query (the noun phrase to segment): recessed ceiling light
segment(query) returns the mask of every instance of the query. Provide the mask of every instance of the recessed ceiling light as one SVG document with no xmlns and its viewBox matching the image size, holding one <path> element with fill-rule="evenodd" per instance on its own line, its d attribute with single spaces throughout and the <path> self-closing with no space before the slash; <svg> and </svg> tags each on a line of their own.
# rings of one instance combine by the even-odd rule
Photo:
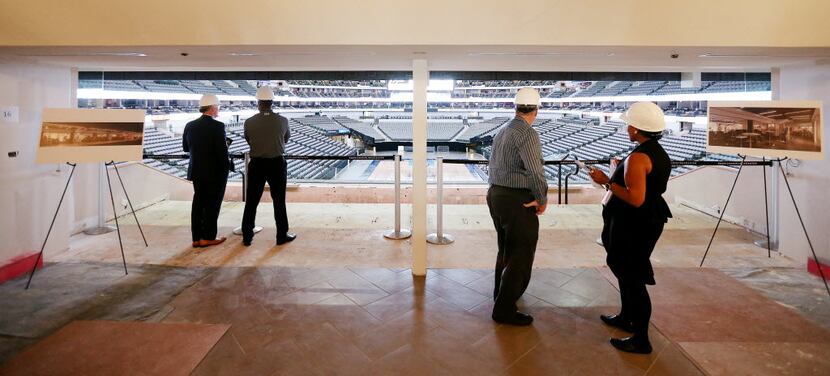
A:
<svg viewBox="0 0 830 376">
<path fill-rule="evenodd" d="M 706 53 L 697 56 L 700 58 L 829 58 L 830 56 L 818 56 L 796 55 L 770 55 L 762 54 L 764 55 L 750 54 L 720 54 Z"/>
<path fill-rule="evenodd" d="M 96 53 L 92 53 L 89 55 L 96 56 L 125 56 L 140 57 L 144 57 L 148 56 L 144 53 L 134 52 L 94 52 Z"/>
<path fill-rule="evenodd" d="M 339 51 L 331 52 L 317 52 L 313 51 L 303 52 L 295 52 L 287 51 L 285 52 L 262 52 L 258 53 L 248 52 L 234 52 L 227 54 L 231 56 L 373 56 L 377 54 L 371 51 L 363 52 L 345 51 L 337 52 Z"/>
<path fill-rule="evenodd" d="M 128 57 L 144 57 L 148 56 L 144 53 L 136 52 L 80 52 L 78 53 L 67 53 L 63 54 L 59 53 L 53 54 L 35 54 L 21 55 L 19 56 L 34 57 L 76 57 L 99 56 L 105 56 Z"/>
<path fill-rule="evenodd" d="M 473 52 L 466 54 L 469 56 L 614 56 L 614 53 L 606 53 L 584 52 Z"/>
</svg>

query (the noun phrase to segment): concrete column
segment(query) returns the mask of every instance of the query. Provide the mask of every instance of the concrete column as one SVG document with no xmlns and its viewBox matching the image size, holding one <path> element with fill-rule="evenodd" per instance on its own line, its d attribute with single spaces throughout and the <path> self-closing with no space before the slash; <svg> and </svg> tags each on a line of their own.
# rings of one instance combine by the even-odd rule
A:
<svg viewBox="0 0 830 376">
<path fill-rule="evenodd" d="M 768 219 L 770 227 L 769 231 L 770 243 L 770 247 L 775 250 L 779 250 L 780 238 L 780 207 L 779 192 L 781 183 L 780 171 L 777 165 L 774 164 L 771 169 L 768 169 L 770 182 L 769 203 L 769 213 L 770 217 Z M 772 68 L 771 73 L 771 100 L 780 100 L 781 80 L 780 68 Z M 776 127 L 776 137 L 778 134 L 778 127 Z"/>
<path fill-rule="evenodd" d="M 414 84 L 412 113 L 413 139 L 413 174 L 412 179 L 413 183 L 412 196 L 412 258 L 411 269 L 414 276 L 426 276 L 427 260 L 427 244 L 426 240 L 427 214 L 427 154 L 426 150 L 427 144 L 427 89 L 429 74 L 426 60 L 422 59 L 413 60 L 413 80 Z"/>
</svg>

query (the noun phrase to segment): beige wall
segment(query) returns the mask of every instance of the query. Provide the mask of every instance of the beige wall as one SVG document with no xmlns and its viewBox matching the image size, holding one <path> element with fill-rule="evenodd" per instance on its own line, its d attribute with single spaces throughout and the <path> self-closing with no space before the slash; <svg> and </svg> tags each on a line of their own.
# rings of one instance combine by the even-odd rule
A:
<svg viewBox="0 0 830 376">
<path fill-rule="evenodd" d="M 825 161 L 800 161 L 798 167 L 787 167 L 789 181 L 815 250 L 824 263 L 830 261 L 830 209 L 830 162 Z M 775 94 L 782 100 L 823 100 L 824 135 L 829 134 L 827 117 L 830 112 L 830 65 L 783 67 L 772 77 L 778 88 Z M 673 180 L 666 195 L 669 200 L 684 199 L 693 206 L 704 210 L 722 207 L 735 176 L 735 172 L 720 168 L 705 168 Z M 779 249 L 784 254 L 806 264 L 808 257 L 812 257 L 811 252 L 780 171 L 777 167 L 773 170 L 767 170 L 770 190 L 770 203 L 777 199 L 780 210 L 778 215 L 779 227 Z M 763 198 L 764 194 L 760 167 L 746 168 L 742 173 L 726 213 L 727 218 L 760 233 L 765 233 Z M 777 184 L 778 197 L 772 195 L 772 172 L 779 176 Z M 828 144 L 825 136 L 822 147 L 827 151 Z M 770 210 L 771 222 L 775 213 Z M 717 211 L 709 211 L 714 215 L 719 215 Z"/>
<path fill-rule="evenodd" d="M 790 168 L 789 181 L 814 247 L 820 259 L 825 263 L 830 262 L 830 192 L 830 161 L 802 161 L 799 167 Z M 822 148 L 827 151 L 828 117 L 830 113 L 830 65 L 819 66 L 785 67 L 780 69 L 780 87 L 779 94 L 781 100 L 823 100 L 822 116 L 824 124 L 823 131 L 824 138 Z M 810 253 L 809 247 L 793 207 L 792 202 L 782 179 L 780 183 L 779 198 L 781 204 L 780 224 L 781 249 L 805 262 Z"/>
<path fill-rule="evenodd" d="M 98 0 L 44 1 L 0 0 L 0 46 L 142 46 L 213 45 L 532 45 L 555 46 L 716 46 L 815 47 L 830 46 L 830 29 L 826 25 L 830 4 L 827 0 L 701 0 L 697 1 L 657 0 L 609 1 L 605 0 L 560 1 L 531 0 L 515 3 L 493 0 L 430 0 L 408 1 L 368 0 L 359 1 L 315 0 L 294 1 L 246 0 L 231 2 L 184 0 L 147 0 L 139 2 L 118 2 Z"/>
<path fill-rule="evenodd" d="M 0 206 L 0 266 L 19 256 L 23 256 L 39 251 L 57 205 L 68 174 L 68 166 L 48 165 L 36 165 L 35 160 L 36 145 L 39 137 L 41 110 L 45 107 L 68 107 L 71 103 L 72 74 L 70 69 L 18 64 L 1 64 L 0 69 L 0 107 L 13 106 L 19 108 L 19 123 L 0 123 Z M 62 208 L 47 246 L 47 251 L 66 248 L 68 244 L 70 222 L 73 209 L 71 202 L 63 202 L 66 206 Z M 7 152 L 19 152 L 17 158 L 9 158 Z"/>
<path fill-rule="evenodd" d="M 166 199 L 181 200 L 190 200 L 192 196 L 192 185 L 188 182 L 143 165 L 138 163 L 129 163 L 118 168 L 135 211 Z M 98 213 L 98 166 L 94 164 L 87 164 L 73 183 L 73 194 L 74 214 L 72 226 L 72 233 L 77 233 L 87 228 L 96 226 Z M 128 215 L 130 210 L 115 170 L 110 166 L 109 171 L 116 209 L 119 215 Z M 104 196 L 104 213 L 107 220 L 112 220 L 112 205 L 105 179 L 102 185 Z M 131 216 L 125 220 L 131 223 L 134 221 Z"/>
<path fill-rule="evenodd" d="M 671 180 L 664 196 L 669 202 L 683 204 L 714 216 L 719 216 L 723 210 L 730 190 L 738 170 L 713 166 L 701 168 Z M 724 213 L 724 220 L 740 225 L 760 234 L 766 234 L 766 228 L 764 202 L 764 172 L 760 166 L 748 166 L 743 169 L 735 187 L 735 191 Z M 767 168 L 767 174 L 768 192 L 771 192 L 771 169 Z"/>
</svg>

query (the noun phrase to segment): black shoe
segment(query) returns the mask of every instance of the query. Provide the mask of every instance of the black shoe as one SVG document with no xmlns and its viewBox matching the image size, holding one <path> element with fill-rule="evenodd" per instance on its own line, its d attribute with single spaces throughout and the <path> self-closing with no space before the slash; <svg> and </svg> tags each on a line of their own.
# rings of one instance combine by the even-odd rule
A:
<svg viewBox="0 0 830 376">
<path fill-rule="evenodd" d="M 247 247 L 248 246 L 250 246 L 252 242 L 252 238 L 244 238 L 243 236 L 243 239 L 242 244 Z"/>
<path fill-rule="evenodd" d="M 288 243 L 296 239 L 297 235 L 295 234 L 289 233 L 285 233 L 287 234 L 283 237 L 278 237 L 276 243 L 277 245 L 281 245 L 287 243 Z"/>
<path fill-rule="evenodd" d="M 602 321 L 606 324 L 623 330 L 632 333 L 634 332 L 633 324 L 629 321 L 626 320 L 619 315 L 601 315 L 600 317 Z"/>
<path fill-rule="evenodd" d="M 621 351 L 632 353 L 641 354 L 648 354 L 652 353 L 652 347 L 650 343 L 647 339 L 641 340 L 635 337 L 630 337 L 626 338 L 619 339 L 615 338 L 611 338 L 610 343 L 616 348 Z"/>
<path fill-rule="evenodd" d="M 498 316 L 495 314 L 491 315 L 492 319 L 498 323 L 510 325 L 521 326 L 525 326 L 530 325 L 533 321 L 533 317 L 530 315 L 521 312 L 515 311 L 512 316 L 502 317 Z"/>
</svg>

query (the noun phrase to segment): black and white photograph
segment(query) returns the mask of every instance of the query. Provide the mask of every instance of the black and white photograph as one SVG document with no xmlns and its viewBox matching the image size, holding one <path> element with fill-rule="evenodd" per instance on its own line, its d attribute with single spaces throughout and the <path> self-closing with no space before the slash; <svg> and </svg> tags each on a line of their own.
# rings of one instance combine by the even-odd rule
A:
<svg viewBox="0 0 830 376">
<path fill-rule="evenodd" d="M 144 110 L 124 109 L 43 109 L 37 156 L 38 163 L 77 163 L 120 161 L 134 161 L 141 160 L 143 147 L 145 114 Z"/>
<path fill-rule="evenodd" d="M 53 123 L 43 123 L 40 142 L 40 147 L 79 146 L 134 145 L 141 145 L 143 137 L 143 123 Z"/>
<path fill-rule="evenodd" d="M 822 143 L 822 123 L 820 103 L 808 102 L 761 102 L 727 103 L 712 102 L 709 106 L 708 133 L 708 151 L 774 158 L 783 157 L 795 157 L 803 159 L 819 159 L 823 158 Z"/>
</svg>

